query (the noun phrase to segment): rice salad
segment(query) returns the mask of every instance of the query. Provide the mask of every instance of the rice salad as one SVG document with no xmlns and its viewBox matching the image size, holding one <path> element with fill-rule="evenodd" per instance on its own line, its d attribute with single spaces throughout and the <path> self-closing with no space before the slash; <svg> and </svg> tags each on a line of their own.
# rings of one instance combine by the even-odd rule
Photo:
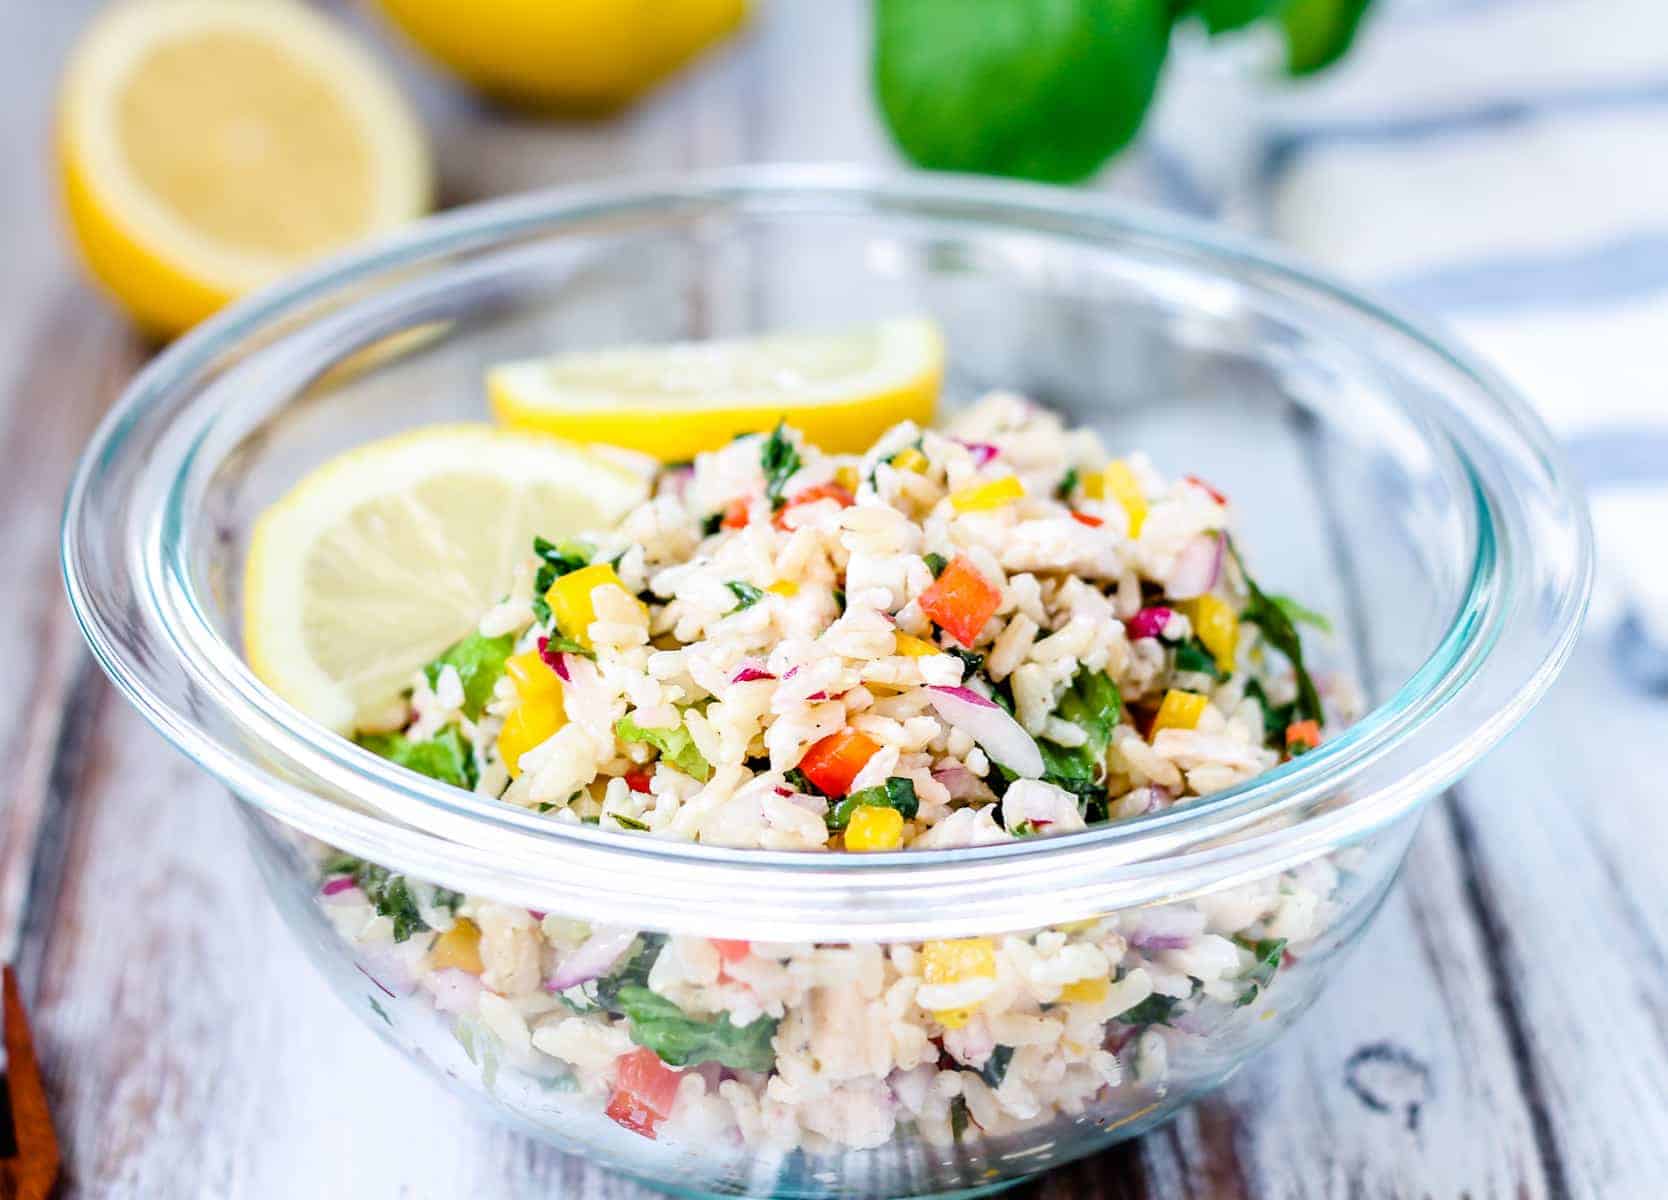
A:
<svg viewBox="0 0 1668 1200">
<path fill-rule="evenodd" d="M 1110 455 L 1097 438 L 1014 394 L 992 394 L 938 430 L 897 424 L 862 455 L 822 454 L 785 425 L 657 472 L 650 497 L 614 528 L 535 545 L 505 598 L 356 736 L 362 745 L 406 767 L 563 822 L 740 848 L 865 853 L 963 847 L 1058 834 L 1150 813 L 1242 782 L 1312 748 L 1359 707 L 1348 681 L 1308 671 L 1299 626 L 1324 620 L 1256 583 L 1231 535 L 1231 503 L 1203 479 L 1165 479 L 1142 454 Z M 1030 932 L 909 944 L 770 944 L 596 926 L 447 891 L 355 859 L 321 853 L 320 904 L 384 986 L 420 992 L 461 1028 L 486 1030 L 504 1061 L 572 1088 L 619 1126 L 651 1138 L 789 1149 L 880 1147 L 906 1124 L 934 1143 L 1010 1133 L 1108 1100 L 1164 1088 L 1171 1043 L 1262 999 L 1277 975 L 1329 927 L 1340 877 L 1336 858 L 1186 902 Z"/>
</svg>

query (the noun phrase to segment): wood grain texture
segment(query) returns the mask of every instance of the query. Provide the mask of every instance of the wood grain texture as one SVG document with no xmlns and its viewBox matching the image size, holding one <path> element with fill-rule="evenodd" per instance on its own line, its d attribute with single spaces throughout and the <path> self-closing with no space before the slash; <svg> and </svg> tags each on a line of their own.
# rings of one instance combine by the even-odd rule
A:
<svg viewBox="0 0 1668 1200">
<path fill-rule="evenodd" d="M 140 353 L 128 334 L 78 282 L 53 239 L 48 194 L 33 172 L 0 180 L 6 271 L 0 278 L 0 541 L 7 549 L 0 668 L 14 684 L 0 701 L 0 741 L 14 766 L 0 848 L 0 904 L 32 903 L 21 956 L 72 1196 L 149 1198 L 644 1197 L 653 1194 L 497 1128 L 390 1052 L 324 988 L 265 897 L 225 795 L 169 749 L 93 675 L 61 603 L 56 564 L 56 515 L 71 455 Z M 1378 921 L 1311 1014 L 1269 1053 L 1166 1129 L 1020 1189 L 1030 1197 L 1551 1197 L 1654 1198 L 1668 1175 L 1668 918 L 1662 879 L 1668 836 L 1658 744 L 1668 707 L 1621 691 L 1600 644 L 1584 644 L 1570 673 L 1522 731 L 1470 777 L 1462 793 L 1434 804 Z M 444 196 L 453 202 L 608 175 L 743 161 L 804 160 L 891 161 L 864 86 L 867 31 L 858 5 L 775 3 L 741 38 L 614 121 L 549 125 L 496 114 L 443 85 L 400 50 L 389 51 L 437 134 Z M 0 52 L 0 134 L 10 162 L 38 153 L 49 77 L 80 11 L 45 5 Z M 24 837 L 50 813 L 64 836 L 60 886 L 54 845 L 30 874 Z M 1603 759 L 1570 751 L 1570 730 L 1604 734 Z M 353 7 L 343 15 L 378 40 L 376 24 Z"/>
</svg>

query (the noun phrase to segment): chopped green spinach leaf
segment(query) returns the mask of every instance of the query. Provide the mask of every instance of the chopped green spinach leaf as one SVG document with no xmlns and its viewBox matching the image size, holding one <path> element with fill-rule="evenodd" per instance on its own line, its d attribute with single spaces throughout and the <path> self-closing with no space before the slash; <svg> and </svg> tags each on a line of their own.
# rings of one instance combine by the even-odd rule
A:
<svg viewBox="0 0 1668 1200">
<path fill-rule="evenodd" d="M 512 633 L 490 638 L 472 632 L 424 667 L 425 676 L 431 688 L 436 686 L 441 672 L 447 666 L 454 668 L 461 682 L 464 696 L 462 711 L 472 720 L 478 719 L 505 667 L 505 663 L 514 650 L 515 637 Z"/>
<path fill-rule="evenodd" d="M 917 815 L 919 805 L 913 782 L 908 778 L 890 777 L 881 785 L 851 793 L 832 808 L 826 817 L 830 830 L 842 830 L 848 825 L 857 808 L 866 806 L 894 808 L 907 820 Z"/>
<path fill-rule="evenodd" d="M 1142 1026 L 1169 1023 L 1176 1007 L 1182 1002 L 1177 998 L 1153 993 L 1144 1000 L 1121 1013 L 1115 1018 L 1118 1022 L 1129 1025 Z"/>
<path fill-rule="evenodd" d="M 923 556 L 923 560 L 928 567 L 935 580 L 941 575 L 948 565 L 948 560 L 942 555 L 935 553 L 928 553 Z"/>
<path fill-rule="evenodd" d="M 413 741 L 398 733 L 357 735 L 355 739 L 359 745 L 382 757 L 410 770 L 466 790 L 472 789 L 479 777 L 471 747 L 458 726 L 449 724 L 428 741 Z"/>
<path fill-rule="evenodd" d="M 1222 679 L 1223 675 L 1217 664 L 1215 657 L 1196 636 L 1177 645 L 1174 652 L 1174 667 L 1179 672 L 1191 672 L 1207 674 L 1214 679 Z"/>
<path fill-rule="evenodd" d="M 643 728 L 628 716 L 620 719 L 615 726 L 616 735 L 623 741 L 645 743 L 660 751 L 662 759 L 698 781 L 705 782 L 710 778 L 711 766 L 698 749 L 686 727 L 682 724 L 670 729 Z"/>
<path fill-rule="evenodd" d="M 1234 542 L 1230 537 L 1227 544 L 1244 579 L 1250 596 L 1249 602 L 1240 619 L 1257 626 L 1271 645 L 1289 660 L 1295 674 L 1298 692 L 1295 711 L 1300 719 L 1312 719 L 1323 726 L 1324 716 L 1318 692 L 1304 664 L 1301 638 L 1287 612 L 1257 585 L 1246 569 Z"/>
<path fill-rule="evenodd" d="M 1080 481 L 1080 473 L 1075 466 L 1068 469 L 1055 489 L 1055 496 L 1062 501 L 1069 501 L 1079 485 Z"/>
<path fill-rule="evenodd" d="M 1252 942 L 1245 939 L 1236 939 L 1241 946 L 1249 950 L 1254 956 L 1254 962 L 1242 977 L 1249 984 L 1236 1001 L 1236 1008 L 1248 1005 L 1254 1001 L 1262 990 L 1272 982 L 1282 962 L 1287 940 L 1282 938 L 1265 938 Z"/>
<path fill-rule="evenodd" d="M 692 1018 L 676 1004 L 640 983 L 627 983 L 615 992 L 614 1004 L 628 1020 L 631 1041 L 654 1051 L 668 1065 L 679 1068 L 712 1061 L 737 1070 L 767 1071 L 774 1065 L 775 1057 L 772 1043 L 778 1020 L 764 1015 L 745 1025 L 735 1026 L 726 1012 L 714 1018 Z"/>
<path fill-rule="evenodd" d="M 1288 596 L 1271 594 L 1267 598 L 1286 615 L 1293 625 L 1308 624 L 1326 633 L 1330 633 L 1334 630 L 1332 623 L 1325 615 L 1310 609 Z"/>
<path fill-rule="evenodd" d="M 997 1044 L 979 1071 L 981 1078 L 993 1089 L 1001 1086 L 1014 1054 L 1014 1047 Z"/>
</svg>

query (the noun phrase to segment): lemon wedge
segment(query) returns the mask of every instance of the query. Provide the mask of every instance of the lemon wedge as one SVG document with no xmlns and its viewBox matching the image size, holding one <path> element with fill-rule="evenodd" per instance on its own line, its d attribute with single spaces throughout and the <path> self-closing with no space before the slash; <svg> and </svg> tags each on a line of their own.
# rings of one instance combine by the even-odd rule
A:
<svg viewBox="0 0 1668 1200">
<path fill-rule="evenodd" d="M 318 467 L 261 516 L 253 531 L 244 573 L 245 656 L 256 674 L 286 701 L 327 726 L 344 732 L 397 697 L 418 668 L 476 627 L 483 613 L 508 591 L 516 564 L 530 556 L 533 536 L 556 538 L 613 525 L 647 494 L 645 475 L 548 436 L 504 431 L 486 425 L 460 424 L 429 427 L 362 446 Z"/>
<path fill-rule="evenodd" d="M 229 302 L 319 255 L 419 216 L 429 204 L 431 167 L 421 128 L 376 63 L 317 13 L 291 2 L 227 3 L 223 0 L 127 0 L 97 18 L 74 50 L 61 85 L 56 138 L 57 166 L 70 229 L 90 272 L 145 329 L 165 337 L 179 332 Z"/>
<path fill-rule="evenodd" d="M 768 430 L 783 418 L 825 451 L 850 454 L 864 450 L 888 427 L 907 418 L 926 425 L 932 419 L 943 370 L 944 344 L 936 325 L 924 319 L 896 319 L 836 334 L 771 336 L 575 352 L 496 366 L 487 375 L 487 392 L 498 420 L 511 427 L 549 431 L 579 442 L 607 443 L 651 454 L 663 461 L 679 461 L 724 445 L 737 434 Z"/>
<path fill-rule="evenodd" d="M 429 55 L 484 92 L 504 101 L 534 108 L 593 109 L 614 107 L 638 95 L 741 23 L 748 5 L 740 0 L 516 0 L 376 0 L 383 13 Z"/>
</svg>

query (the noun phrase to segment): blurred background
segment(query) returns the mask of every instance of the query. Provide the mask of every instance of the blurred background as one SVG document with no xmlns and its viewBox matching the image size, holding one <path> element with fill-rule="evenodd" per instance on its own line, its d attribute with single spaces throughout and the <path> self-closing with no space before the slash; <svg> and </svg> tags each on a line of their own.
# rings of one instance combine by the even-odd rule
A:
<svg viewBox="0 0 1668 1200">
<path fill-rule="evenodd" d="M 1576 662 L 1527 729 L 1476 776 L 1504 829 L 1544 825 L 1541 839 L 1490 840 L 1458 806 L 1408 872 L 1411 908 L 1378 937 L 1439 979 L 1477 951 L 1420 940 L 1459 911 L 1481 929 L 1493 980 L 1454 989 L 1505 1012 L 1503 1044 L 1530 1096 L 1585 1096 L 1594 1079 L 1580 991 L 1540 977 L 1537 965 L 1597 941 L 1615 950 L 1609 984 L 1647 998 L 1640 1014 L 1616 1018 L 1610 1045 L 1661 1044 L 1662 920 L 1659 837 L 1635 836 L 1641 808 L 1611 809 L 1594 844 L 1573 850 L 1589 800 L 1655 801 L 1665 779 L 1653 745 L 1668 714 L 1668 385 L 1658 359 L 1668 328 L 1668 5 L 1659 0 L 320 0 L 12 1 L 0 61 L 0 454 L 0 538 L 13 568 L 0 662 L 14 685 L 0 702 L 0 744 L 16 767 L 0 872 L 9 927 L 29 895 L 74 935 L 49 954 L 39 928 L 18 925 L 4 955 L 38 972 L 45 1035 L 68 1055 L 103 1038 L 134 1040 L 125 1060 L 171 1081 L 162 1100 L 107 1056 L 58 1088 L 93 1152 L 81 1165 L 127 1195 L 168 1195 L 145 1146 L 95 1128 L 115 1103 L 146 1133 L 190 1131 L 223 1098 L 152 1045 L 204 1038 L 201 1025 L 167 1016 L 169 980 L 222 960 L 216 980 L 273 977 L 239 936 L 196 928 L 189 913 L 238 886 L 222 818 L 160 809 L 188 772 L 107 699 L 57 596 L 56 518 L 73 457 L 112 398 L 158 346 L 232 300 L 337 248 L 397 231 L 427 212 L 532 189 L 749 162 L 827 162 L 1006 175 L 1091 190 L 1258 234 L 1452 332 L 1525 391 L 1590 486 L 1602 561 L 1594 614 Z M 1509 1164 L 1429 1153 L 1447 1067 L 1419 1057 L 1421 1018 L 1385 1009 L 1383 1045 L 1344 1077 L 1365 1124 L 1326 1134 L 1366 1195 L 1400 1193 L 1415 1155 L 1442 1196 L 1529 1178 L 1521 1194 L 1567 1195 L 1561 1153 L 1605 1163 L 1606 1196 L 1650 1196 L 1648 1160 L 1623 1148 L 1666 1144 L 1661 1111 L 1570 1105 L 1555 1132 L 1533 1102 Z M 1213 1163 L 1276 1157 L 1209 1107 L 1138 1152 L 1149 1176 L 1219 1195 Z M 386 1124 L 355 1133 L 363 1164 L 414 1154 L 424 1170 L 466 1177 L 443 1144 L 449 1115 L 391 1105 Z M 95 899 L 140 896 L 197 940 L 101 948 Z M 1343 988 L 1276 1069 L 1297 1080 L 1357 1030 L 1345 1008 L 1373 990 Z M 207 1166 L 231 1171 L 258 1120 L 200 1127 Z M 117 963 L 111 1010 L 74 1006 L 64 990 L 90 964 Z M 1583 787 L 1539 808 L 1511 806 L 1542 785 L 1552 759 Z M 502 1168 L 558 1175 L 499 1134 L 481 1134 Z M 41 820 L 48 807 L 75 799 L 79 826 Z M 1527 914 L 1517 941 L 1492 923 L 1502 910 Z M 320 1154 L 345 1152 L 322 1126 L 305 1145 Z M 1565 876 L 1599 882 L 1589 900 L 1571 901 Z M 44 836 L 64 872 L 30 865 Z M 1489 1107 L 1486 1072 L 1465 1103 Z M 1526 740 L 1570 748 L 1534 758 Z M 298 1026 L 264 1034 L 323 1038 Z"/>
</svg>

